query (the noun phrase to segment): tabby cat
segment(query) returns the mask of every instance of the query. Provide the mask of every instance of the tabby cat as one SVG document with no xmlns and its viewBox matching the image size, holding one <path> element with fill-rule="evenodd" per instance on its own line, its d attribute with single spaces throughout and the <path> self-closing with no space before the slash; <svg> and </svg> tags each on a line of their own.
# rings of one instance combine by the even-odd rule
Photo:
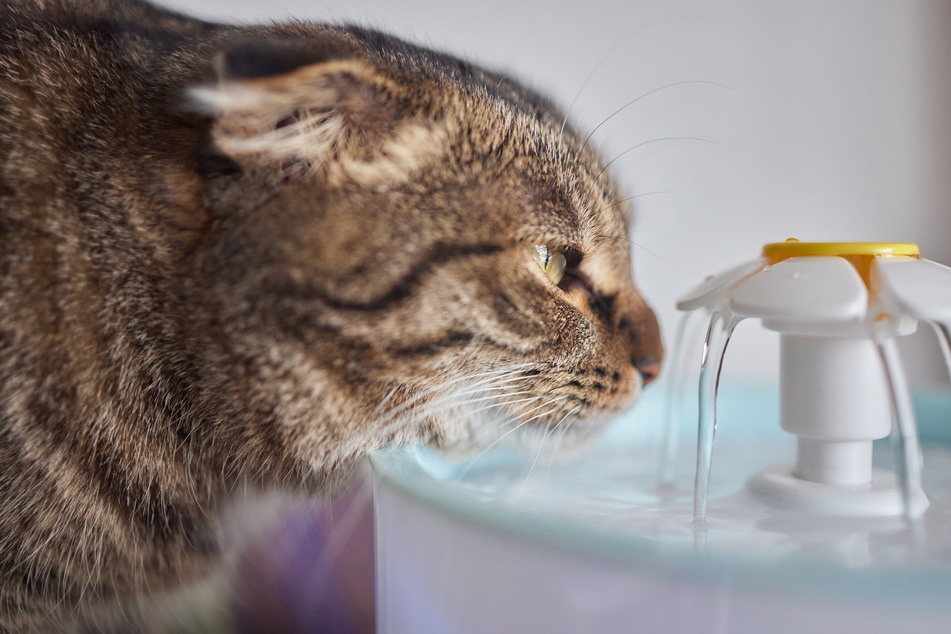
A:
<svg viewBox="0 0 951 634">
<path fill-rule="evenodd" d="M 246 485 L 316 491 L 340 477 L 354 460 L 387 443 L 428 442 L 452 448 L 484 446 L 516 429 L 569 444 L 630 403 L 656 372 L 662 354 L 657 322 L 633 286 L 628 233 L 630 210 L 598 156 L 548 100 L 501 75 L 368 29 L 299 23 L 238 27 L 205 23 L 134 0 L 0 0 L 0 631 L 62 627 L 72 619 L 206 574 L 220 557 L 214 520 L 236 489 Z"/>
</svg>

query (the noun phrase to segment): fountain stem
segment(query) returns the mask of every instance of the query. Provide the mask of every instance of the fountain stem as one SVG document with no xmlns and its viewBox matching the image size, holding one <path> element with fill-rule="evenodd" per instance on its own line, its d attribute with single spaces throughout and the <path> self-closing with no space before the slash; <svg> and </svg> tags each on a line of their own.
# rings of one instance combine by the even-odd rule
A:
<svg viewBox="0 0 951 634">
<path fill-rule="evenodd" d="M 902 495 L 894 474 L 872 466 L 872 441 L 891 434 L 892 420 L 888 386 L 875 344 L 858 324 L 854 333 L 840 327 L 833 336 L 780 332 L 781 427 L 798 437 L 796 465 L 771 467 L 753 476 L 749 483 L 750 490 L 774 506 L 790 510 L 825 515 L 860 516 L 895 516 L 903 513 Z M 919 488 L 912 492 L 911 504 L 915 513 L 927 507 L 927 500 Z M 775 328 L 776 322 L 765 325 Z"/>
<path fill-rule="evenodd" d="M 796 477 L 808 481 L 839 486 L 866 485 L 872 483 L 872 441 L 826 441 L 803 437 L 798 437 L 796 464 L 793 472 Z"/>
<path fill-rule="evenodd" d="M 794 474 L 801 479 L 830 485 L 852 485 L 869 484 L 872 480 L 872 441 L 890 435 L 891 423 L 887 387 L 874 343 L 862 337 L 822 336 L 782 333 L 780 342 L 781 424 L 784 429 L 798 436 L 797 459 Z"/>
</svg>

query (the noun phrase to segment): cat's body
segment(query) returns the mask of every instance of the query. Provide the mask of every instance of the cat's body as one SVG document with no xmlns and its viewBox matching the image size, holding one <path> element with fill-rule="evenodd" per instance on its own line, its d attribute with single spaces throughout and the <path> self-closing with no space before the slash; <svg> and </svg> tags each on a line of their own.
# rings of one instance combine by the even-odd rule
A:
<svg viewBox="0 0 951 634">
<path fill-rule="evenodd" d="M 367 30 L 299 24 L 239 28 L 204 24 L 128 0 L 0 0 L 0 631 L 56 624 L 88 606 L 128 600 L 203 574 L 219 557 L 213 529 L 217 511 L 239 483 L 317 490 L 361 455 L 388 442 L 428 441 L 461 446 L 506 433 L 484 421 L 511 419 L 546 433 L 567 420 L 592 420 L 628 405 L 661 359 L 657 324 L 631 284 L 627 209 L 596 155 L 546 101 L 510 80 Z M 549 278 L 528 251 L 543 244 L 568 258 L 564 279 Z"/>
</svg>

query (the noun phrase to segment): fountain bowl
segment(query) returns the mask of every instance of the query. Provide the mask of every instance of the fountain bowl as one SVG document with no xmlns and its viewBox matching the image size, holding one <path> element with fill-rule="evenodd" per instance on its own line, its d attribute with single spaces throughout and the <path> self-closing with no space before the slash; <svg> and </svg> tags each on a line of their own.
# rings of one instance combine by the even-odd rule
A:
<svg viewBox="0 0 951 634">
<path fill-rule="evenodd" d="M 759 470 L 795 461 L 796 437 L 780 430 L 777 388 L 726 385 L 720 390 L 717 452 L 711 475 L 707 520 L 700 529 L 692 517 L 696 428 L 685 424 L 669 481 L 658 480 L 664 399 L 658 390 L 648 390 L 632 414 L 615 422 L 591 450 L 569 461 L 543 453 L 528 456 L 495 449 L 470 462 L 450 459 L 424 447 L 390 448 L 373 455 L 377 573 L 377 631 L 386 634 L 667 631 L 672 632 L 947 632 L 951 624 L 951 450 L 951 393 L 916 393 L 914 400 L 924 452 L 924 487 L 932 504 L 914 527 L 900 517 L 839 517 L 791 512 L 761 502 L 747 488 L 748 479 Z M 887 440 L 874 442 L 875 467 L 887 470 L 892 452 Z M 682 421 L 690 421 L 697 405 L 692 398 L 684 401 Z"/>
</svg>

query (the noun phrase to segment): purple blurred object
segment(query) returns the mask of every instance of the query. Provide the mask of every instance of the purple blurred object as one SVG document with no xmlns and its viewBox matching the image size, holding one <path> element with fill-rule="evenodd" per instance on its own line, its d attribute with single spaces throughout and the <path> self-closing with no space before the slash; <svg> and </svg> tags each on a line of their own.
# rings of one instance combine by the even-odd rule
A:
<svg viewBox="0 0 951 634">
<path fill-rule="evenodd" d="M 234 612 L 242 634 L 301 633 L 365 634 L 374 632 L 374 561 L 372 503 L 369 487 L 354 483 L 344 495 L 332 501 L 316 501 L 313 505 L 299 506 L 288 512 L 277 527 L 257 543 L 244 557 L 237 568 L 237 577 L 234 582 Z"/>
</svg>

